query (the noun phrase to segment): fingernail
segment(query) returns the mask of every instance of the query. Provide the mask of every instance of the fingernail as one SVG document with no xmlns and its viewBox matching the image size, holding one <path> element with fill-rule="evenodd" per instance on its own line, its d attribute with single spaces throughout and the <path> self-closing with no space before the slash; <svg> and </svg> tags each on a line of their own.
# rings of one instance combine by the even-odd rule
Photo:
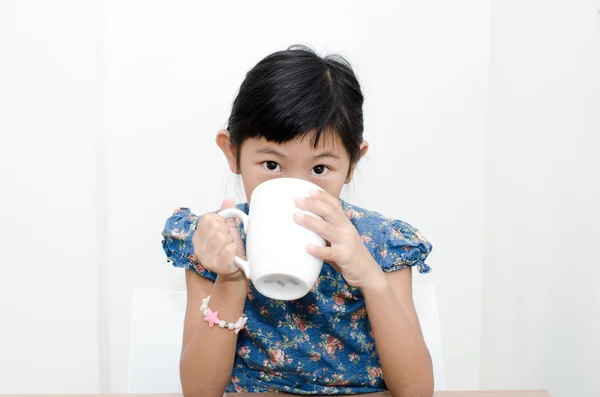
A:
<svg viewBox="0 0 600 397">
<path fill-rule="evenodd" d="M 305 216 L 303 213 L 298 212 L 297 211 L 294 215 L 295 218 L 299 220 L 303 220 Z"/>
<path fill-rule="evenodd" d="M 304 204 L 306 199 L 303 197 L 299 197 L 296 199 L 296 203 L 301 204 L 299 205 L 303 205 Z"/>
<path fill-rule="evenodd" d="M 319 190 L 311 190 L 310 192 L 310 196 L 315 197 L 319 196 L 321 193 L 321 191 Z"/>
</svg>

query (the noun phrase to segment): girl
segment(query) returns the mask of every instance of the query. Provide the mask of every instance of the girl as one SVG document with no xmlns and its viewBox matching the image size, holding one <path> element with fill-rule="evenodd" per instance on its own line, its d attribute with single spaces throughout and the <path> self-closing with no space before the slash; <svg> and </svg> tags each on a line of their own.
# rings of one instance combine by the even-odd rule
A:
<svg viewBox="0 0 600 397">
<path fill-rule="evenodd" d="M 325 192 L 313 192 L 310 197 L 297 200 L 297 207 L 320 215 L 324 220 L 296 215 L 296 222 L 318 233 L 328 242 L 327 247 L 306 246 L 309 253 L 325 260 L 320 277 L 308 295 L 295 301 L 275 301 L 260 295 L 233 262 L 235 254 L 245 259 L 243 230 L 234 221 L 209 212 L 198 218 L 186 208 L 178 209 L 165 224 L 163 245 L 170 262 L 186 269 L 187 303 L 180 368 L 182 387 L 185 396 L 222 396 L 224 392 L 256 392 L 281 391 L 297 394 L 357 394 L 389 390 L 393 396 L 431 396 L 433 392 L 432 366 L 412 301 L 411 268 L 415 265 L 422 274 L 431 271 L 424 261 L 433 247 L 419 231 L 408 224 L 349 204 L 339 198 L 343 186 L 351 181 L 357 162 L 367 153 L 368 143 L 363 140 L 363 97 L 359 83 L 349 63 L 342 57 L 332 55 L 322 58 L 306 47 L 294 46 L 269 55 L 248 72 L 234 101 L 227 129 L 217 132 L 216 142 L 223 152 L 231 170 L 242 177 L 246 197 L 250 198 L 255 187 L 266 180 L 281 177 L 301 178 L 319 185 Z M 220 209 L 234 206 L 232 200 L 225 199 Z M 248 204 L 239 204 L 238 208 L 248 213 Z"/>
</svg>

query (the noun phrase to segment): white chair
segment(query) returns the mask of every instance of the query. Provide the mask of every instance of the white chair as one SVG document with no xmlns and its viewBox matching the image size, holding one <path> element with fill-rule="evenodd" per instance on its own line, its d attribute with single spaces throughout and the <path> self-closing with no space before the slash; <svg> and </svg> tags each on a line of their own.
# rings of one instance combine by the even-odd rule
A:
<svg viewBox="0 0 600 397">
<path fill-rule="evenodd" d="M 445 368 L 441 334 L 434 283 L 413 283 L 413 297 L 415 308 L 417 312 L 422 329 L 425 342 L 430 352 L 432 358 L 435 386 L 435 390 L 446 390 L 446 383 Z"/>
<path fill-rule="evenodd" d="M 179 373 L 179 363 L 186 299 L 185 292 L 143 288 L 135 288 L 133 294 L 130 353 L 128 393 L 181 393 Z M 436 390 L 446 389 L 446 384 L 441 337 L 434 284 L 413 284 L 413 295 L 417 312 L 422 326 L 424 337 L 430 351 L 433 361 Z"/>
<path fill-rule="evenodd" d="M 181 389 L 179 373 L 179 362 L 186 302 L 186 292 L 142 288 L 133 289 L 130 343 L 128 393 L 181 393 Z"/>
</svg>

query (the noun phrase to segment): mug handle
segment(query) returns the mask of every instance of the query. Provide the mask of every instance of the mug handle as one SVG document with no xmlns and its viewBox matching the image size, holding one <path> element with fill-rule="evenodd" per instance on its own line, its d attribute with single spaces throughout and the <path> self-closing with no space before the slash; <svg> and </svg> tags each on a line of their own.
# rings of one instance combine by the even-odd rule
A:
<svg viewBox="0 0 600 397">
<path fill-rule="evenodd" d="M 248 226 L 249 216 L 242 211 L 236 208 L 228 208 L 217 213 L 224 218 L 235 218 L 239 219 L 242 223 L 244 231 L 246 231 Z M 247 279 L 250 279 L 250 266 L 248 261 L 242 259 L 235 255 L 234 264 L 239 268 L 245 273 Z"/>
</svg>

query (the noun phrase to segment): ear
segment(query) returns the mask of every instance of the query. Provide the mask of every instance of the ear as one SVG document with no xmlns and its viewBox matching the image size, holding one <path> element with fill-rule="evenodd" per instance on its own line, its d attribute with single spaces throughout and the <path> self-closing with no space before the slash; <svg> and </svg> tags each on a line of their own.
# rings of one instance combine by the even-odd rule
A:
<svg viewBox="0 0 600 397">
<path fill-rule="evenodd" d="M 352 165 L 350 169 L 346 178 L 345 184 L 347 184 L 351 182 L 353 178 L 353 176 L 356 166 L 360 160 L 361 159 L 367 154 L 369 148 L 369 144 L 367 141 L 363 140 L 360 146 L 360 153 L 358 161 Z"/>
<path fill-rule="evenodd" d="M 231 141 L 230 135 L 228 130 L 224 129 L 218 132 L 216 136 L 216 142 L 224 154 L 227 159 L 230 168 L 232 172 L 236 174 L 240 174 L 237 159 L 237 151 Z"/>
</svg>

